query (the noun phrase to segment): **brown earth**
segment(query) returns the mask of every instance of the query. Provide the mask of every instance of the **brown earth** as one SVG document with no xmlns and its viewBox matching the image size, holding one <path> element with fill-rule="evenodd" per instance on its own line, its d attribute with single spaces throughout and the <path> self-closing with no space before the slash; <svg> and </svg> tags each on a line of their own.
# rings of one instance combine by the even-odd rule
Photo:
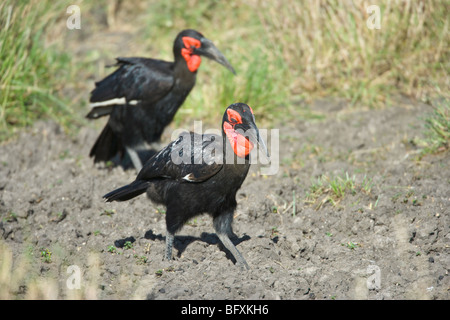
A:
<svg viewBox="0 0 450 320">
<path fill-rule="evenodd" d="M 309 106 L 311 110 L 324 116 L 323 120 L 305 120 L 293 116 L 288 126 L 280 124 L 280 168 L 276 175 L 262 176 L 254 165 L 237 196 L 238 206 L 235 216 L 234 231 L 239 237 L 237 245 L 252 269 L 242 272 L 223 248 L 213 231 L 211 218 L 201 216 L 187 224 L 175 239 L 174 262 L 163 261 L 165 233 L 164 208 L 153 205 L 144 195 L 123 203 L 104 203 L 102 195 L 133 180 L 136 172 L 120 168 L 108 169 L 94 166 L 87 154 L 100 130 L 92 127 L 83 128 L 76 137 L 70 138 L 53 122 L 40 122 L 14 140 L 0 146 L 0 259 L 7 260 L 8 252 L 12 252 L 13 260 L 8 292 L 14 298 L 191 299 L 449 299 L 449 252 L 450 158 L 448 152 L 417 159 L 418 151 L 409 140 L 423 134 L 423 118 L 432 108 L 423 104 L 404 101 L 383 110 L 354 110 L 342 102 L 319 101 Z M 327 187 L 316 193 L 310 188 L 320 176 L 346 177 L 354 178 L 354 189 L 337 198 Z M 73 289 L 68 282 L 73 264 L 81 271 L 80 289 Z M 46 262 L 40 252 L 45 249 L 51 251 L 51 261 Z M 167 129 L 163 143 L 168 142 L 173 126 Z"/>
</svg>

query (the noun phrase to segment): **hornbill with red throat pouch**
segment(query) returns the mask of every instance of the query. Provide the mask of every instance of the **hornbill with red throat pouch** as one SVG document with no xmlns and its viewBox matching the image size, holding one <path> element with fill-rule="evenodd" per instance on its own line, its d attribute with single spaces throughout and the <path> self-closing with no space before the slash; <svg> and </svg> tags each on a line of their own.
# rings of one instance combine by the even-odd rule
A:
<svg viewBox="0 0 450 320">
<path fill-rule="evenodd" d="M 228 61 L 212 42 L 196 31 L 188 29 L 179 33 L 175 39 L 173 48 L 174 62 L 139 57 L 123 58 L 116 58 L 118 69 L 102 80 L 95 83 L 96 87 L 91 93 L 90 101 L 92 109 L 86 117 L 90 119 L 95 119 L 105 116 L 109 116 L 108 122 L 94 144 L 89 155 L 94 158 L 94 162 L 109 161 L 118 156 L 121 161 L 127 152 L 135 168 L 139 173 L 143 162 L 139 156 L 140 151 L 147 152 L 150 144 L 159 141 L 165 127 L 169 124 L 195 84 L 197 71 L 201 63 L 202 56 L 212 59 L 226 67 L 235 74 L 234 70 Z"/>
<path fill-rule="evenodd" d="M 107 202 L 128 200 L 146 192 L 148 197 L 155 203 L 166 205 L 166 249 L 165 256 L 168 260 L 172 260 L 172 247 L 175 233 L 179 231 L 188 220 L 200 214 L 206 213 L 213 217 L 213 225 L 218 236 L 222 243 L 233 255 L 237 264 L 248 269 L 248 264 L 230 239 L 234 234 L 232 230 L 233 214 L 237 206 L 236 194 L 246 177 L 250 166 L 250 154 L 253 148 L 258 144 L 269 158 L 266 146 L 259 133 L 252 110 L 248 105 L 241 103 L 236 103 L 229 106 L 225 111 L 222 122 L 222 136 L 211 134 L 184 133 L 148 160 L 133 183 L 117 189 L 103 196 Z"/>
</svg>

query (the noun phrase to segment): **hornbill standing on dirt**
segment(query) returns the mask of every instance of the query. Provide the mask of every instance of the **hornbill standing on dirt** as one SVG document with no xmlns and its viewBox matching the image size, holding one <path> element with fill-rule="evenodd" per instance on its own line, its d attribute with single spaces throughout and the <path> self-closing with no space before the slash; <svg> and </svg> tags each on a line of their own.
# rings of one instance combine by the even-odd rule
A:
<svg viewBox="0 0 450 320">
<path fill-rule="evenodd" d="M 189 29 L 179 33 L 175 39 L 173 48 L 174 62 L 145 58 L 117 58 L 118 69 L 101 81 L 95 83 L 96 87 L 91 93 L 90 101 L 93 108 L 86 117 L 90 119 L 95 119 L 108 115 L 109 119 L 106 125 L 90 151 L 90 156 L 94 158 L 94 162 L 107 161 L 111 160 L 118 155 L 121 160 L 127 151 L 135 168 L 139 172 L 142 167 L 142 162 L 139 156 L 139 151 L 148 151 L 148 145 L 159 140 L 165 127 L 171 122 L 174 116 L 195 84 L 197 71 L 201 62 L 201 55 L 216 61 L 235 73 L 234 69 L 223 55 L 210 40 L 204 38 L 202 34 L 194 30 Z"/>
<path fill-rule="evenodd" d="M 269 158 L 265 143 L 260 137 L 252 110 L 247 104 L 237 103 L 229 106 L 225 111 L 222 122 L 222 136 L 210 134 L 185 133 L 149 159 L 137 176 L 136 180 L 130 184 L 117 189 L 103 196 L 107 202 L 128 200 L 146 192 L 148 197 L 154 202 L 166 206 L 166 250 L 165 257 L 170 261 L 172 257 L 172 247 L 175 233 L 180 230 L 187 221 L 198 214 L 207 213 L 212 216 L 215 230 L 222 243 L 233 255 L 238 265 L 249 268 L 247 263 L 228 236 L 233 236 L 232 227 L 233 214 L 237 205 L 235 197 L 247 174 L 250 166 L 250 152 L 258 143 Z"/>
</svg>

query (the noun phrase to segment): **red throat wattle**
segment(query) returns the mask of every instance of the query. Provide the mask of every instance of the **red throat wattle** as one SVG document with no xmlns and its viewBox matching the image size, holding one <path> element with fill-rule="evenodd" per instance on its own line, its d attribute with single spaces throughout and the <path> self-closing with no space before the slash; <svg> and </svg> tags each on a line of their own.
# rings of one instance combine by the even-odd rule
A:
<svg viewBox="0 0 450 320">
<path fill-rule="evenodd" d="M 181 54 L 186 61 L 189 71 L 194 72 L 198 69 L 201 63 L 201 57 L 198 55 L 193 54 L 193 50 L 192 47 L 199 48 L 200 48 L 201 44 L 201 42 L 197 39 L 190 37 L 184 37 L 182 38 L 185 48 L 181 48 Z"/>
<path fill-rule="evenodd" d="M 223 122 L 223 129 L 232 147 L 235 154 L 239 157 L 244 158 L 250 153 L 254 146 L 252 142 L 242 135 L 235 130 L 233 125 L 227 122 Z M 232 110 L 228 110 L 228 115 L 229 119 L 236 120 L 235 124 L 242 123 L 241 117 L 236 111 Z"/>
</svg>

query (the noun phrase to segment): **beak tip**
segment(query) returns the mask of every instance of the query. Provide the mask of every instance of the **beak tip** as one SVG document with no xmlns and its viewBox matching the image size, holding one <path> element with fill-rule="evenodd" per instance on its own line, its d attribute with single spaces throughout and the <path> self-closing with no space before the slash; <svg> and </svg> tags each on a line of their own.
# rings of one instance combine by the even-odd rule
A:
<svg viewBox="0 0 450 320">
<path fill-rule="evenodd" d="M 214 45 L 212 41 L 205 38 L 201 39 L 202 44 L 203 44 L 201 48 L 197 49 L 197 54 L 202 55 L 210 59 L 214 60 L 220 64 L 221 64 L 231 71 L 235 76 L 237 74 L 236 73 L 234 69 L 225 57 L 215 45 Z"/>
<path fill-rule="evenodd" d="M 236 75 L 236 71 L 235 70 L 227 60 L 225 58 L 225 61 L 221 61 L 217 60 L 216 61 L 222 65 L 227 69 L 234 75 Z"/>
</svg>

